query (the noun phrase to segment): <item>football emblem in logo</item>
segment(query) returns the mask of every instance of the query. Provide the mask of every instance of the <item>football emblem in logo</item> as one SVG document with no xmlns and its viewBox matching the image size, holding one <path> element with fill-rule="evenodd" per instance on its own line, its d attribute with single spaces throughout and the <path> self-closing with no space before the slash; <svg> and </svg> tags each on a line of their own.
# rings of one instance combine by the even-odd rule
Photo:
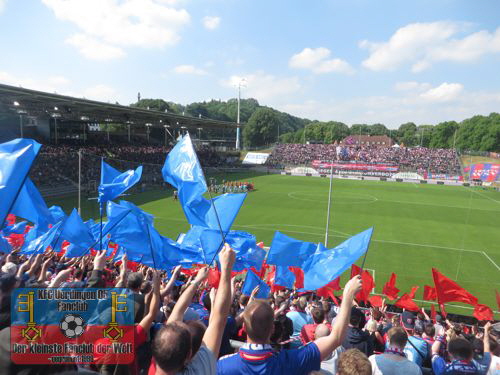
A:
<svg viewBox="0 0 500 375">
<path fill-rule="evenodd" d="M 76 314 L 68 314 L 61 320 L 60 327 L 61 331 L 67 338 L 72 339 L 76 338 L 82 335 L 84 331 L 85 326 L 85 322 L 82 317 Z"/>
</svg>

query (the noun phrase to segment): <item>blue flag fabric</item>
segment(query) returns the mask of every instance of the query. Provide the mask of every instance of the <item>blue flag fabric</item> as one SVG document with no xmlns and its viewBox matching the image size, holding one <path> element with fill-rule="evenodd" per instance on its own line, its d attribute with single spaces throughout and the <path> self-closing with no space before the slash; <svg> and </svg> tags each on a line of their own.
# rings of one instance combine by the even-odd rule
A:
<svg viewBox="0 0 500 375">
<path fill-rule="evenodd" d="M 31 166 L 37 155 L 42 145 L 31 139 L 16 139 L 14 140 L 0 144 L 0 228 L 3 227 L 4 222 L 12 207 L 29 173 Z"/>
<path fill-rule="evenodd" d="M 302 268 L 307 259 L 315 252 L 317 245 L 313 243 L 298 240 L 285 235 L 276 230 L 269 252 L 266 262 L 273 265 L 280 266 L 293 266 Z"/>
<path fill-rule="evenodd" d="M 276 266 L 275 280 L 275 284 L 281 286 L 285 287 L 290 289 L 293 288 L 295 281 L 295 274 L 289 270 L 290 269 L 286 266 Z"/>
<path fill-rule="evenodd" d="M 4 253 L 6 254 L 11 252 L 12 250 L 12 248 L 8 241 L 2 236 L 0 236 L 0 253 Z"/>
<path fill-rule="evenodd" d="M 241 231 L 230 231 L 226 237 L 226 241 L 236 253 L 236 259 L 233 268 L 234 271 L 238 272 L 254 267 L 257 271 L 261 270 L 264 259 L 266 255 L 266 251 L 258 246 L 257 245 L 255 236 L 249 233 Z"/>
<path fill-rule="evenodd" d="M 122 173 L 101 160 L 101 181 L 98 189 L 99 193 L 98 201 L 102 204 L 103 203 L 114 199 L 120 195 L 140 181 L 142 174 L 142 166 L 140 166 L 135 170 L 128 170 Z"/>
<path fill-rule="evenodd" d="M 49 246 L 53 246 L 53 244 L 59 236 L 61 227 L 63 223 L 61 222 L 56 224 L 45 233 L 26 244 L 26 239 L 28 236 L 25 237 L 25 244 L 20 252 L 22 254 L 30 255 L 33 254 L 42 254 Z M 36 232 L 36 227 L 31 230 Z"/>
<path fill-rule="evenodd" d="M 198 160 L 189 135 L 187 133 L 175 146 L 168 154 L 164 165 L 162 169 L 164 180 L 173 186 L 178 189 L 179 198 L 186 217 L 188 221 L 191 225 L 204 227 L 212 229 L 219 229 L 219 224 L 217 219 L 217 213 L 224 234 L 228 231 L 233 223 L 246 197 L 246 193 L 236 194 L 225 194 L 213 199 L 213 203 L 202 196 L 208 190 L 201 166 Z M 215 212 L 213 205 L 218 213 Z"/>
<path fill-rule="evenodd" d="M 48 224 L 54 224 L 53 217 L 51 213 L 39 191 L 29 177 L 27 178 L 10 212 L 17 216 L 24 218 L 36 224 L 41 228 L 48 228 Z"/>
<path fill-rule="evenodd" d="M 339 276 L 353 264 L 367 251 L 373 231 L 373 227 L 348 239 L 336 247 L 331 249 L 326 249 L 320 242 L 314 254 L 308 259 L 303 268 L 304 272 L 304 290 L 315 290 L 324 286 Z"/>
<path fill-rule="evenodd" d="M 49 211 L 52 217 L 52 223 L 56 223 L 67 218 L 67 216 L 61 207 L 59 206 L 54 205 L 49 208 Z"/>
<path fill-rule="evenodd" d="M 75 256 L 82 256 L 80 255 L 71 255 L 74 254 L 79 254 L 83 252 L 82 248 L 83 249 L 87 250 L 93 245 L 95 241 L 87 225 L 83 221 L 79 215 L 76 209 L 74 209 L 70 215 L 64 222 L 61 233 L 60 238 L 61 241 L 65 240 L 69 242 L 73 245 L 72 251 L 69 252 L 70 255 Z M 69 256 L 67 251 L 66 256 Z M 68 251 L 70 250 L 68 247 Z"/>
<path fill-rule="evenodd" d="M 23 234 L 25 231 L 27 223 L 26 221 L 22 221 L 13 225 L 7 226 L 2 229 L 2 231 L 5 236 L 9 236 L 11 234 Z"/>
<path fill-rule="evenodd" d="M 267 299 L 270 291 L 270 287 L 256 275 L 253 271 L 249 270 L 247 273 L 242 289 L 242 294 L 250 296 L 252 292 L 255 287 L 259 286 L 259 291 L 256 296 L 256 298 L 261 299 Z"/>
<path fill-rule="evenodd" d="M 162 173 L 164 180 L 179 190 L 179 199 L 189 219 L 189 216 L 184 207 L 190 206 L 194 202 L 201 200 L 203 195 L 207 191 L 207 187 L 203 172 L 190 138 L 189 134 L 185 134 L 181 139 L 168 154 L 162 169 Z"/>
</svg>

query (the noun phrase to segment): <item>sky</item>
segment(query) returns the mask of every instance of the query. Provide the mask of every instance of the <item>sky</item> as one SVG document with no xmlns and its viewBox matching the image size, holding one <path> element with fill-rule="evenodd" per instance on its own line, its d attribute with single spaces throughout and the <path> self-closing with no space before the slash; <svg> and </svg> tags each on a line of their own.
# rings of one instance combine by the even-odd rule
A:
<svg viewBox="0 0 500 375">
<path fill-rule="evenodd" d="M 382 123 L 392 128 L 409 121 L 419 124 L 431 124 L 451 120 L 459 121 L 477 114 L 487 115 L 500 110 L 500 0 L 418 0 L 414 1 L 356 0 L 0 0 L 0 83 L 127 105 L 136 101 L 139 91 L 142 98 L 158 98 L 183 104 L 213 99 L 226 100 L 237 96 L 240 83 L 242 98 L 254 97 L 260 103 L 298 116 L 325 121 L 333 120 L 348 123 Z"/>
</svg>

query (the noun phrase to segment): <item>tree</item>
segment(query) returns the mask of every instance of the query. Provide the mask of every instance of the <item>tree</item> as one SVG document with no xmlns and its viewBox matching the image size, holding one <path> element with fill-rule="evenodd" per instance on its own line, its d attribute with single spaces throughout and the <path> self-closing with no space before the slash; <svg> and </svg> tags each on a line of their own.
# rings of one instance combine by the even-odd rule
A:
<svg viewBox="0 0 500 375">
<path fill-rule="evenodd" d="M 454 121 L 444 122 L 440 123 L 433 128 L 432 135 L 430 142 L 429 147 L 434 148 L 449 148 L 453 147 L 453 141 L 455 136 L 455 132 L 459 129 L 459 124 Z"/>
<path fill-rule="evenodd" d="M 385 125 L 378 123 L 376 124 L 371 125 L 369 131 L 370 131 L 370 135 L 388 135 L 389 133 L 389 131 Z"/>
<path fill-rule="evenodd" d="M 400 125 L 398 131 L 398 136 L 399 142 L 404 144 L 406 146 L 414 146 L 416 143 L 416 139 L 415 134 L 416 136 L 417 126 L 412 122 L 411 122 Z"/>
<path fill-rule="evenodd" d="M 246 124 L 243 129 L 243 138 L 245 147 L 255 147 L 268 145 L 277 140 L 278 134 L 278 128 L 280 125 L 279 113 L 272 109 L 265 107 L 261 107 L 254 112 Z"/>
</svg>

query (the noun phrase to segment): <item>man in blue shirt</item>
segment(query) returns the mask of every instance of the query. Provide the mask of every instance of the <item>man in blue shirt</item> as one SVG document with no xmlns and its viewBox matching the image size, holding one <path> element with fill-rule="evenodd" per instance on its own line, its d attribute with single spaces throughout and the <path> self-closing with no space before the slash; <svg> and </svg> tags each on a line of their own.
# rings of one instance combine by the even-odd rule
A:
<svg viewBox="0 0 500 375">
<path fill-rule="evenodd" d="M 416 317 L 411 311 L 404 311 L 401 316 L 401 323 L 408 335 L 408 341 L 404 349 L 407 359 L 417 364 L 421 369 L 425 361 L 428 362 L 430 358 L 430 346 L 427 341 L 422 338 L 423 326 L 419 324 L 416 324 Z"/>
<path fill-rule="evenodd" d="M 285 315 L 292 321 L 293 325 L 293 331 L 292 338 L 297 339 L 296 344 L 291 347 L 300 347 L 300 339 L 299 341 L 300 334 L 304 325 L 313 323 L 312 317 L 308 315 L 305 311 L 307 304 L 307 298 L 303 296 L 299 298 L 295 311 L 290 311 Z"/>
<path fill-rule="evenodd" d="M 218 375 L 235 375 L 254 374 L 263 375 L 267 374 L 302 375 L 308 374 L 312 371 L 319 370 L 321 361 L 331 355 L 332 351 L 342 343 L 348 323 L 354 297 L 361 289 L 361 280 L 360 276 L 356 276 L 345 285 L 341 308 L 330 334 L 315 341 L 299 349 L 287 350 L 275 352 L 270 345 L 270 337 L 272 333 L 274 317 L 274 311 L 266 301 L 252 301 L 245 310 L 243 316 L 244 325 L 247 333 L 247 342 L 237 353 L 223 357 L 218 361 L 217 371 Z"/>
<path fill-rule="evenodd" d="M 432 368 L 435 375 L 485 375 L 489 368 L 483 368 L 479 363 L 472 359 L 473 357 L 473 352 L 471 344 L 469 341 L 463 338 L 455 338 L 449 341 L 448 346 L 448 351 L 451 358 L 451 362 L 447 363 L 444 358 L 439 355 L 439 350 L 444 338 L 440 337 L 434 342 L 432 349 Z M 489 346 L 487 350 L 485 347 L 485 353 L 489 350 Z"/>
</svg>

